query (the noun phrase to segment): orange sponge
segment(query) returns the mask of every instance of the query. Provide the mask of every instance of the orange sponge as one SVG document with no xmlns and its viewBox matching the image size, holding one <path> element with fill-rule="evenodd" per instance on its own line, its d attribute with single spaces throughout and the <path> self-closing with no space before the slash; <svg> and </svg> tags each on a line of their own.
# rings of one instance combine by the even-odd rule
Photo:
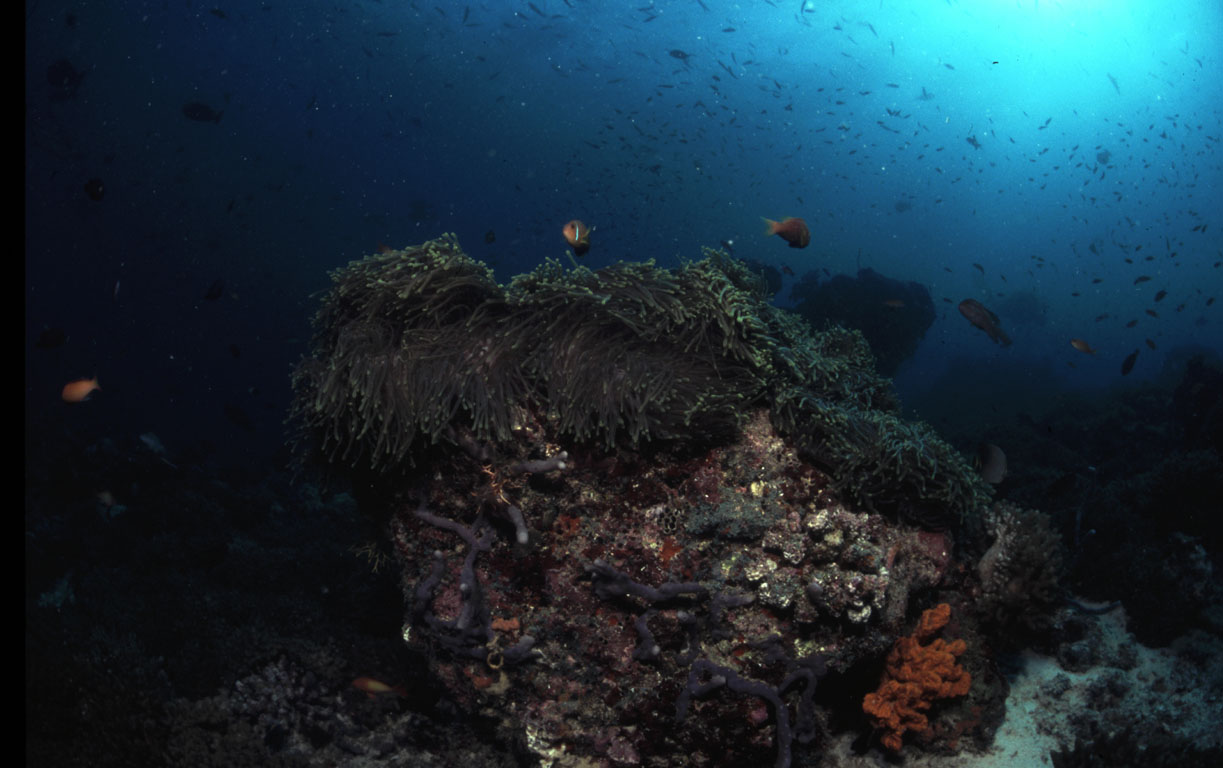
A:
<svg viewBox="0 0 1223 768">
<path fill-rule="evenodd" d="M 898 639 L 887 659 L 884 678 L 876 692 L 865 695 L 863 711 L 872 717 L 876 727 L 884 730 L 880 743 L 893 752 L 901 750 L 904 731 L 924 731 L 928 726 L 926 712 L 935 700 L 964 695 L 970 690 L 971 677 L 958 663 L 957 659 L 967 648 L 962 638 L 949 643 L 940 638 L 930 640 L 949 621 L 950 607 L 947 603 L 924 612 L 912 636 Z"/>
</svg>

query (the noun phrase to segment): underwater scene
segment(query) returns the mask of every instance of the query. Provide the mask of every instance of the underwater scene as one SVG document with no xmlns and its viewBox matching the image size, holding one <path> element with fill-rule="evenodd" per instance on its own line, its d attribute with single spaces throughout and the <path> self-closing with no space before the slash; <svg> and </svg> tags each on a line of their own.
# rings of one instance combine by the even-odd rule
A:
<svg viewBox="0 0 1223 768">
<path fill-rule="evenodd" d="M 1223 764 L 1223 8 L 1217 0 L 359 0 L 230 3 L 37 0 L 25 3 L 24 398 L 25 763 L 32 766 L 845 767 L 1209 766 Z"/>
</svg>

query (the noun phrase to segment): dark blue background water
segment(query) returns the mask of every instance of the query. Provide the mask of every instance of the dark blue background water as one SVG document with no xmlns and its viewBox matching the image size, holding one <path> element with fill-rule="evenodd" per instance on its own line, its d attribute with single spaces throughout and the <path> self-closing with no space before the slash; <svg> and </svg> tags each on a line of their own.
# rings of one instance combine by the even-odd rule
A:
<svg viewBox="0 0 1223 768">
<path fill-rule="evenodd" d="M 279 451 L 291 364 L 303 353 L 326 272 L 385 244 L 405 247 L 449 231 L 504 279 L 567 251 L 559 230 L 572 217 L 596 227 L 586 265 L 653 258 L 668 266 L 700 257 L 700 246 L 733 240 L 736 255 L 795 270 L 854 274 L 860 266 L 929 286 L 941 315 L 897 380 L 904 395 L 930 390 L 951 359 L 1014 371 L 1028 388 L 1102 388 L 1118 383 L 1121 359 L 1142 350 L 1128 384 L 1158 376 L 1168 351 L 1193 344 L 1222 349 L 1217 298 L 1223 291 L 1223 150 L 1223 7 L 1215 2 L 780 2 L 534 0 L 527 2 L 339 2 L 335 3 L 37 3 L 26 5 L 26 422 L 43 431 L 127 438 L 155 431 L 170 450 L 244 463 Z M 997 310 L 1015 345 L 1001 350 L 960 317 L 954 306 L 970 296 Z M 761 217 L 804 216 L 813 242 L 803 251 L 762 235 Z M 59 401 L 64 382 L 96 373 L 104 390 L 82 407 Z M 219 121 L 188 120 L 182 107 L 196 101 L 222 113 Z M 40 332 L 61 326 L 68 341 L 52 349 L 35 348 Z M 1100 351 L 1094 358 L 1071 349 L 1069 338 L 1083 337 Z M 91 200 L 84 185 L 95 177 L 105 184 L 102 200 Z"/>
</svg>

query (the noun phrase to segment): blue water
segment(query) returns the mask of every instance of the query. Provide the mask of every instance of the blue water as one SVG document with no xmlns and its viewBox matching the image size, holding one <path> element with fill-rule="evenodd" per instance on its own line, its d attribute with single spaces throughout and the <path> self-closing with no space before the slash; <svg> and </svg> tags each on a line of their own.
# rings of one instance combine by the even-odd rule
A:
<svg viewBox="0 0 1223 768">
<path fill-rule="evenodd" d="M 955 358 L 1032 370 L 1060 386 L 1089 390 L 1117 384 L 1121 359 L 1141 349 L 1130 383 L 1156 378 L 1169 351 L 1194 344 L 1223 351 L 1218 301 L 1223 291 L 1223 117 L 1223 7 L 1215 0 L 1120 2 L 679 1 L 387 2 L 345 3 L 39 3 L 26 6 L 26 404 L 31 420 L 118 436 L 155 431 L 172 451 L 194 443 L 231 458 L 266 455 L 279 449 L 290 366 L 304 351 L 325 273 L 384 244 L 405 247 L 453 230 L 469 253 L 492 264 L 501 280 L 568 252 L 559 231 L 573 217 L 595 227 L 587 266 L 651 258 L 668 267 L 728 240 L 739 255 L 795 271 L 780 296 L 808 269 L 853 274 L 862 267 L 929 286 L 940 315 L 897 380 L 902 393 L 922 393 Z M 1015 344 L 1003 350 L 958 315 L 956 304 L 973 297 L 997 311 Z M 761 217 L 805 217 L 813 243 L 803 251 L 762 235 Z M 58 398 L 63 382 L 97 373 L 102 387 L 88 409 L 67 409 Z M 79 74 L 71 89 L 49 83 L 47 68 L 62 58 Z M 218 122 L 187 119 L 182 107 L 198 101 L 221 115 Z M 63 328 L 68 340 L 50 350 L 34 347 L 46 328 Z M 1070 348 L 1075 336 L 1099 350 L 1093 357 Z M 105 185 L 98 201 L 83 186 L 96 177 Z M 1037 311 L 1006 311 L 1018 300 Z"/>
</svg>

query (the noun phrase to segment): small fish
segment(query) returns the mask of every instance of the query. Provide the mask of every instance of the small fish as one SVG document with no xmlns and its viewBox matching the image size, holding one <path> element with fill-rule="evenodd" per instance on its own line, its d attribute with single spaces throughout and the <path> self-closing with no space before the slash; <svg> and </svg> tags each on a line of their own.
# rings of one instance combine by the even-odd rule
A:
<svg viewBox="0 0 1223 768">
<path fill-rule="evenodd" d="M 1165 298 L 1167 294 L 1166 290 L 1160 289 L 1162 290 L 1158 291 L 1154 298 L 1154 302 L 1158 302 Z"/>
<path fill-rule="evenodd" d="M 351 683 L 353 687 L 363 692 L 371 699 L 375 699 L 381 696 L 396 695 L 405 698 L 407 697 L 407 692 L 404 686 L 391 686 L 372 678 L 363 676 L 356 679 Z"/>
<path fill-rule="evenodd" d="M 883 300 L 882 304 L 885 306 L 898 309 L 906 307 L 904 300 L 894 298 L 890 299 Z"/>
<path fill-rule="evenodd" d="M 223 110 L 214 110 L 208 105 L 198 102 L 191 102 L 182 106 L 182 112 L 184 116 L 191 120 L 199 122 L 210 122 L 219 123 L 223 114 Z"/>
<path fill-rule="evenodd" d="M 1010 338 L 1001 330 L 999 317 L 975 299 L 965 299 L 959 305 L 959 311 L 970 323 L 987 334 L 991 340 L 1005 347 L 1012 343 Z"/>
<path fill-rule="evenodd" d="M 1145 341 L 1146 345 L 1152 350 L 1156 350 L 1157 348 L 1156 344 L 1151 338 L 1146 338 Z"/>
<path fill-rule="evenodd" d="M 974 136 L 970 136 L 966 138 L 967 143 L 968 143 L 976 149 L 981 150 L 982 146 Z"/>
<path fill-rule="evenodd" d="M 1139 353 L 1139 350 L 1133 350 L 1123 361 L 1120 368 L 1120 374 L 1123 376 L 1127 375 L 1132 371 Z"/>
<path fill-rule="evenodd" d="M 1136 326 L 1138 322 L 1138 320 L 1137 319 L 1133 319 L 1125 324 L 1127 328 L 1132 328 Z"/>
<path fill-rule="evenodd" d="M 99 178 L 92 178 L 84 184 L 84 190 L 88 197 L 95 202 L 100 201 L 105 197 L 105 189 L 103 181 Z"/>
<path fill-rule="evenodd" d="M 776 235 L 787 241 L 791 248 L 804 248 L 808 246 L 810 241 L 810 236 L 808 228 L 803 219 L 794 217 L 788 217 L 779 222 L 764 218 L 766 226 L 765 236 Z"/>
<path fill-rule="evenodd" d="M 66 402 L 73 403 L 79 403 L 87 400 L 94 390 L 101 390 L 96 376 L 89 379 L 81 379 L 70 382 L 63 387 L 61 394 L 62 399 Z"/>
<path fill-rule="evenodd" d="M 1152 280 L 1151 276 L 1143 275 L 1138 277 L 1134 280 L 1133 284 L 1136 285 Z"/>
<path fill-rule="evenodd" d="M 209 286 L 203 297 L 206 301 L 215 301 L 219 299 L 223 296 L 225 287 L 225 279 L 217 279 Z"/>
<path fill-rule="evenodd" d="M 491 244 L 495 242 L 496 236 L 494 230 L 490 229 L 484 234 L 484 239 L 487 244 Z"/>
<path fill-rule="evenodd" d="M 985 270 L 983 266 L 981 264 L 977 263 L 973 263 L 972 266 L 980 271 L 983 275 L 985 274 Z"/>
<path fill-rule="evenodd" d="M 1084 353 L 1093 355 L 1098 354 L 1096 350 L 1092 349 L 1088 342 L 1082 339 L 1077 338 L 1073 338 L 1069 341 L 1072 347 L 1077 350 Z"/>
<path fill-rule="evenodd" d="M 562 233 L 566 241 L 571 247 L 576 255 L 582 256 L 589 251 L 590 245 L 589 237 L 593 229 L 586 226 L 582 221 L 574 219 L 567 223 L 562 229 Z"/>
<path fill-rule="evenodd" d="M 998 446 L 991 443 L 979 443 L 974 461 L 974 466 L 988 483 L 995 485 L 1001 483 L 1008 473 L 1006 454 Z"/>
</svg>

